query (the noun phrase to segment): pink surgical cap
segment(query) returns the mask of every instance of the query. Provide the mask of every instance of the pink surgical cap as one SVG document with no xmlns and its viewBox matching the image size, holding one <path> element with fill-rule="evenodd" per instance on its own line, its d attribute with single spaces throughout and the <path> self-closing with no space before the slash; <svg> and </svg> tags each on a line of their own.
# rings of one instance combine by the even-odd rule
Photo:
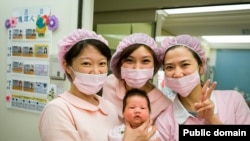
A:
<svg viewBox="0 0 250 141">
<path fill-rule="evenodd" d="M 202 60 L 206 61 L 206 58 L 204 50 L 201 47 L 201 43 L 199 39 L 191 36 L 189 35 L 179 35 L 175 37 L 167 37 L 161 42 L 161 46 L 160 50 L 161 54 L 160 60 L 161 58 L 161 62 L 163 62 L 164 57 L 167 50 L 172 47 L 179 45 L 181 45 L 187 47 L 195 52 L 200 58 Z M 205 70 L 204 73 L 206 71 L 206 67 L 205 66 Z"/>
<path fill-rule="evenodd" d="M 119 70 L 120 70 L 117 65 L 120 58 L 120 56 L 124 49 L 134 44 L 143 44 L 149 47 L 153 50 L 156 55 L 157 56 L 161 55 L 160 54 L 158 50 L 158 48 L 157 44 L 153 38 L 146 34 L 142 33 L 134 33 L 132 34 L 127 36 L 120 41 L 116 49 L 116 51 L 112 57 L 111 60 L 110 65 L 112 72 L 117 78 L 121 79 L 121 76 Z M 160 67 L 161 66 L 157 66 L 157 68 L 153 68 L 157 70 L 160 68 Z M 157 60 L 157 61 L 161 62 L 158 60 Z"/>
<path fill-rule="evenodd" d="M 98 35 L 93 31 L 86 29 L 77 29 L 66 36 L 61 40 L 59 41 L 58 46 L 58 57 L 61 68 L 64 70 L 63 66 L 63 62 L 65 54 L 77 43 L 80 41 L 90 39 L 94 39 L 98 40 L 102 42 L 108 46 L 108 42 L 100 35 Z"/>
</svg>

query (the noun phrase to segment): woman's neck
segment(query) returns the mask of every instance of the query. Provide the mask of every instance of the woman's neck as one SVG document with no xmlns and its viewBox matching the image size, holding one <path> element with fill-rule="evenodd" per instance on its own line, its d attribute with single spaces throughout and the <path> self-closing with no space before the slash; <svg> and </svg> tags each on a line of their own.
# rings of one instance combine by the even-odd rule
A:
<svg viewBox="0 0 250 141">
<path fill-rule="evenodd" d="M 195 103 L 200 101 L 201 99 L 201 95 L 202 93 L 201 88 L 202 90 L 201 85 L 197 85 L 187 97 L 181 97 L 179 94 L 178 97 L 180 100 L 180 101 L 182 104 L 188 111 L 193 112 L 195 111 L 194 104 Z"/>
</svg>

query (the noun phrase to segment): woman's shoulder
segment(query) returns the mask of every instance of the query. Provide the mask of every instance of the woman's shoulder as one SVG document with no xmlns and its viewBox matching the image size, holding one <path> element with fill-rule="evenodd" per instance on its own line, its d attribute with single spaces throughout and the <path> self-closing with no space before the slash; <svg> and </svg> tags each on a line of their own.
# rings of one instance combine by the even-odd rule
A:
<svg viewBox="0 0 250 141">
<path fill-rule="evenodd" d="M 109 74 L 107 77 L 108 80 L 114 80 L 118 81 L 118 78 L 113 74 Z"/>
<path fill-rule="evenodd" d="M 115 105 L 109 100 L 106 99 L 101 96 L 97 96 L 99 101 L 100 101 L 102 106 L 105 105 L 105 107 L 113 108 L 116 109 Z M 99 106 L 100 106 L 100 105 L 99 104 Z"/>
<path fill-rule="evenodd" d="M 46 104 L 42 111 L 41 115 L 41 119 L 45 119 L 51 117 L 67 117 L 71 113 L 68 107 L 69 105 L 69 103 L 67 101 L 60 97 L 58 97 L 54 99 Z"/>
<path fill-rule="evenodd" d="M 51 108 L 54 107 L 52 108 L 64 109 L 68 104 L 67 105 L 68 102 L 62 98 L 63 96 L 67 95 L 67 92 L 65 92 L 61 94 L 57 97 L 51 101 L 46 104 L 45 107 L 46 108 Z"/>
<path fill-rule="evenodd" d="M 234 97 L 242 97 L 243 95 L 237 91 L 235 90 L 214 90 L 214 93 L 216 97 L 231 97 L 229 98 Z"/>
<path fill-rule="evenodd" d="M 228 102 L 232 101 L 230 102 L 235 101 L 236 103 L 238 102 L 245 101 L 245 100 L 242 94 L 239 92 L 235 90 L 215 90 L 214 93 L 215 96 L 217 101 L 224 101 Z"/>
<path fill-rule="evenodd" d="M 119 83 L 119 78 L 118 80 L 114 74 L 109 74 L 106 79 L 104 83 L 104 87 L 106 85 L 117 85 L 115 84 Z"/>
<path fill-rule="evenodd" d="M 163 101 L 167 101 L 168 103 L 172 103 L 172 100 L 167 96 L 157 87 L 155 87 L 152 91 L 148 92 L 150 93 L 148 94 L 151 100 L 158 100 L 156 99 Z"/>
<path fill-rule="evenodd" d="M 106 90 L 112 89 L 113 90 L 114 90 L 118 88 L 119 89 L 122 87 L 124 87 L 124 82 L 123 81 L 118 79 L 114 74 L 110 74 L 110 76 L 109 74 L 103 85 L 104 92 Z"/>
<path fill-rule="evenodd" d="M 163 124 L 168 125 L 175 123 L 177 122 L 175 121 L 176 119 L 174 115 L 174 110 L 173 103 L 171 104 L 164 110 L 160 113 L 155 122 L 155 124 L 159 126 L 160 125 L 165 125 Z"/>
<path fill-rule="evenodd" d="M 111 111 L 112 115 L 117 115 L 118 114 L 116 110 L 116 105 L 109 100 L 106 99 L 101 96 L 98 96 L 99 103 L 98 107 L 104 111 L 104 112 L 109 113 L 110 113 Z"/>
</svg>

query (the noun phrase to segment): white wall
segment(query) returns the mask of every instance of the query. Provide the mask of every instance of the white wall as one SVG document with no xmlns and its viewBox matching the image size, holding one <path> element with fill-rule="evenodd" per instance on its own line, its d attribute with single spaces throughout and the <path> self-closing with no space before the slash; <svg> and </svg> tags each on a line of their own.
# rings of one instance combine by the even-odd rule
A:
<svg viewBox="0 0 250 141">
<path fill-rule="evenodd" d="M 56 54 L 57 50 L 57 46 L 56 45 L 59 39 L 60 39 L 66 34 L 67 34 L 77 27 L 77 16 L 78 0 L 10 0 L 8 1 L 4 0 L 0 0 L 0 25 L 1 23 L 0 30 L 0 44 L 1 42 L 0 49 L 0 141 L 39 141 L 40 139 L 38 130 L 38 126 L 39 114 L 22 111 L 6 108 L 5 102 L 6 88 L 6 73 L 7 55 L 6 57 L 7 51 L 7 31 L 4 25 L 5 20 L 11 17 L 13 8 L 25 7 L 40 6 L 49 6 L 51 10 L 51 13 L 57 16 L 59 20 L 59 26 L 57 30 L 53 32 L 52 50 L 53 51 L 49 53 Z"/>
</svg>

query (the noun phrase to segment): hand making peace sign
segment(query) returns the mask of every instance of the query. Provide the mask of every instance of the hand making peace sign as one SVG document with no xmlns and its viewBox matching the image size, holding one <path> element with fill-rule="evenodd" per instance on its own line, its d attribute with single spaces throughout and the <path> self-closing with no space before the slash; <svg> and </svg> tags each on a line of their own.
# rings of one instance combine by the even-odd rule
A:
<svg viewBox="0 0 250 141">
<path fill-rule="evenodd" d="M 210 83 L 210 79 L 209 81 L 208 79 L 202 88 L 201 98 L 200 102 L 195 103 L 195 107 L 197 114 L 197 116 L 203 118 L 210 124 L 216 124 L 221 123 L 217 116 L 217 115 L 214 114 L 214 102 L 210 99 L 211 95 L 217 84 L 217 82 L 213 82 L 210 87 L 209 85 Z"/>
</svg>

